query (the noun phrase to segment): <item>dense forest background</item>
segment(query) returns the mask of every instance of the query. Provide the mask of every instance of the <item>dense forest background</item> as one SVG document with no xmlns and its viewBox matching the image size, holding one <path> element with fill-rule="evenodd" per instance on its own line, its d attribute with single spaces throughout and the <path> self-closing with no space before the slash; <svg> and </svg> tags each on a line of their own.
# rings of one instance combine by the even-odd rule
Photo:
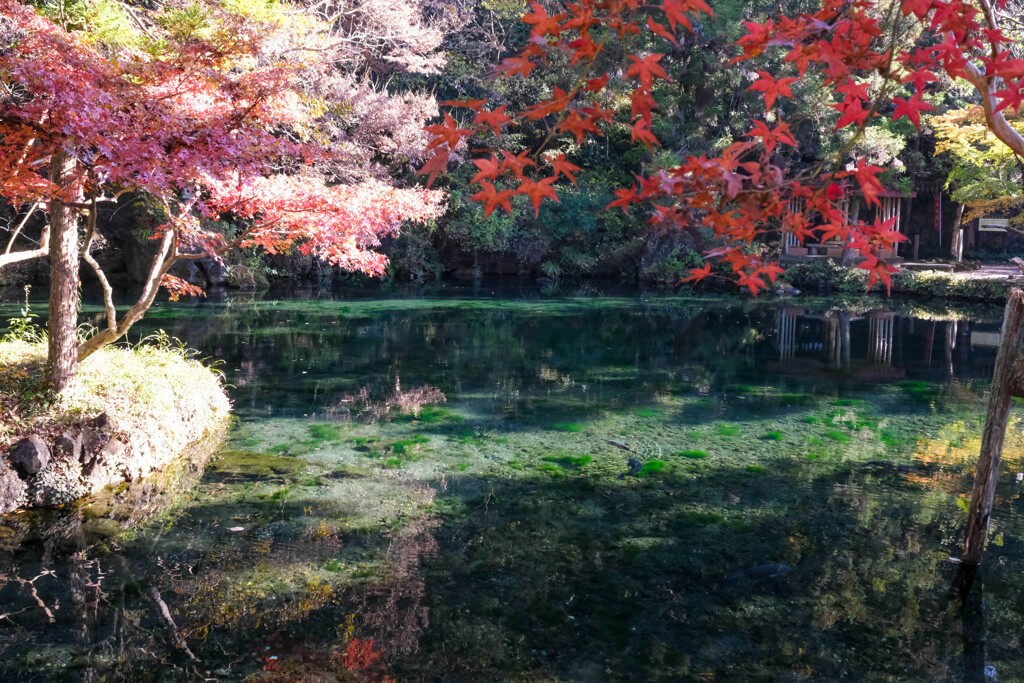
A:
<svg viewBox="0 0 1024 683">
<path fill-rule="evenodd" d="M 672 81 L 656 81 L 653 94 L 658 105 L 650 128 L 663 145 L 653 150 L 631 138 L 627 125 L 610 126 L 601 138 L 556 134 L 547 147 L 582 168 L 574 183 L 559 181 L 559 203 L 544 202 L 536 216 L 526 195 L 513 197 L 511 213 L 496 211 L 485 218 L 481 203 L 469 201 L 476 167 L 458 155 L 433 185 L 447 195 L 444 212 L 427 222 L 406 225 L 399 236 L 386 239 L 381 250 L 391 259 L 385 279 L 393 281 L 432 280 L 446 274 L 467 280 L 495 273 L 533 278 L 596 277 L 673 284 L 699 263 L 714 240 L 703 232 L 668 230 L 642 215 L 607 208 L 616 190 L 633 182 L 634 174 L 678 164 L 689 155 L 716 154 L 747 132 L 751 119 L 764 114 L 762 93 L 749 90 L 761 67 L 783 76 L 793 67 L 776 57 L 756 66 L 730 63 L 745 22 L 812 10 L 814 3 L 722 0 L 692 32 L 681 32 L 677 46 L 648 33 L 632 37 L 628 50 L 665 52 L 662 64 Z M 576 78 L 568 63 L 534 71 L 530 78 L 494 78 L 494 68 L 529 40 L 530 28 L 519 20 L 528 9 L 524 0 L 417 0 L 284 4 L 271 0 L 233 0 L 219 3 L 229 11 L 261 17 L 302 13 L 333 18 L 340 29 L 327 70 L 321 68 L 309 85 L 324 115 L 318 130 L 351 154 L 348 164 L 330 171 L 340 183 L 372 178 L 403 188 L 426 184 L 418 171 L 429 138 L 422 127 L 440 120 L 439 101 L 488 97 L 492 106 L 521 110 Z M 930 89 L 927 100 L 938 109 L 917 128 L 906 118 L 878 117 L 854 140 L 852 128 L 836 132 L 838 96 L 810 75 L 794 85 L 793 97 L 781 104 L 799 144 L 783 162 L 795 169 L 835 155 L 838 150 L 884 168 L 883 184 L 906 195 L 904 234 L 919 236 L 922 258 L 947 256 L 950 227 L 943 238 L 934 229 L 935 206 L 941 205 L 944 226 L 954 225 L 967 207 L 966 219 L 990 210 L 1014 213 L 1021 196 L 1021 169 L 984 134 L 969 84 L 949 80 Z M 281 279 L 324 285 L 367 280 L 367 276 L 329 266 L 314 256 L 295 253 L 268 255 L 253 248 L 231 252 L 224 261 L 192 261 L 178 266 L 178 274 L 196 285 L 259 288 Z M 120 287 L 143 281 L 154 246 L 149 233 L 161 221 L 158 208 L 141 196 L 127 196 L 101 213 L 97 257 Z M 145 28 L 130 5 L 108 0 L 41 0 L 36 9 L 114 54 Z M 169 2 L 156 7 L 137 6 L 173 30 L 201 32 L 210 18 L 200 3 Z M 629 85 L 622 79 L 625 45 L 611 45 L 607 57 L 611 79 L 605 107 L 629 109 Z M 553 132 L 538 124 L 517 127 L 504 138 L 512 152 L 535 148 Z M 0 285 L 45 281 L 45 263 L 38 260 L 0 271 Z M 18 216 L 9 209 L 3 217 L 10 232 Z"/>
</svg>

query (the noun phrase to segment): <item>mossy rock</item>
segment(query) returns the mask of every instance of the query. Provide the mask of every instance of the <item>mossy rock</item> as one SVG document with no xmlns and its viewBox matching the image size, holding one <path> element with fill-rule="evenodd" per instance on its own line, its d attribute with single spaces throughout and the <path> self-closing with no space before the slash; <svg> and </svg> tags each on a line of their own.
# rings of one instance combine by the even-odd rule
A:
<svg viewBox="0 0 1024 683">
<path fill-rule="evenodd" d="M 302 459 L 272 454 L 247 451 L 229 451 L 220 454 L 217 460 L 212 463 L 210 470 L 215 475 L 219 474 L 234 478 L 251 479 L 259 479 L 267 477 L 294 475 L 304 469 L 307 463 Z"/>
</svg>

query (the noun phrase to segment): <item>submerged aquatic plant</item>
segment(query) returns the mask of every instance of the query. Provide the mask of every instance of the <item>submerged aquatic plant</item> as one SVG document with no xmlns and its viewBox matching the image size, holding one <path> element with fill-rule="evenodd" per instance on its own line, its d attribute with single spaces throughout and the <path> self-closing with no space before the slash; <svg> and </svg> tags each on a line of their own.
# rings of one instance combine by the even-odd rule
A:
<svg viewBox="0 0 1024 683">
<path fill-rule="evenodd" d="M 663 461 L 654 459 L 646 462 L 640 470 L 636 474 L 636 476 L 642 478 L 659 473 L 664 470 L 667 464 Z"/>
<path fill-rule="evenodd" d="M 851 436 L 840 431 L 835 429 L 831 429 L 825 432 L 825 436 L 833 440 L 844 444 L 848 443 L 852 440 Z"/>
<path fill-rule="evenodd" d="M 700 450 L 684 450 L 676 453 L 677 456 L 680 456 L 685 458 L 697 460 L 701 459 L 705 459 L 709 457 L 709 454 L 707 452 Z"/>
<path fill-rule="evenodd" d="M 566 456 L 546 456 L 542 458 L 544 461 L 554 463 L 564 468 L 572 468 L 581 469 L 594 460 L 591 455 L 573 456 L 564 455 Z"/>
<path fill-rule="evenodd" d="M 722 436 L 734 436 L 739 435 L 742 431 L 742 427 L 735 425 L 731 425 L 723 423 L 717 426 L 716 433 Z"/>
<path fill-rule="evenodd" d="M 308 427 L 309 434 L 315 439 L 321 441 L 334 441 L 340 443 L 343 429 L 341 425 L 335 424 L 313 424 Z"/>
<path fill-rule="evenodd" d="M 563 422 L 554 424 L 553 427 L 557 430 L 575 433 L 581 432 L 583 429 L 582 425 L 576 423 Z"/>
<path fill-rule="evenodd" d="M 396 455 L 407 455 L 410 451 L 414 450 L 417 445 L 428 443 L 431 439 L 421 434 L 417 434 L 410 438 L 397 441 L 391 444 L 391 452 Z"/>
<path fill-rule="evenodd" d="M 772 431 L 765 434 L 765 439 L 769 440 L 780 441 L 784 439 L 784 434 L 780 431 Z"/>
</svg>

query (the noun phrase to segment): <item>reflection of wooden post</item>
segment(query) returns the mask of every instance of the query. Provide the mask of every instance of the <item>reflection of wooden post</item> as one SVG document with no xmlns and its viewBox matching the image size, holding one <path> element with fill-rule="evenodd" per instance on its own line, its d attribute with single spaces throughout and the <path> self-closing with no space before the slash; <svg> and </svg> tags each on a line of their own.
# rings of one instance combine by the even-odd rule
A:
<svg viewBox="0 0 1024 683">
<path fill-rule="evenodd" d="M 1012 289 L 1005 310 L 1001 337 L 989 394 L 989 401 L 980 454 L 977 465 L 968 521 L 961 558 L 963 565 L 976 566 L 981 561 L 992 509 L 1012 393 L 1011 386 L 1018 373 L 1016 367 L 1024 342 L 1024 292 L 1018 289 Z"/>
<path fill-rule="evenodd" d="M 796 337 L 797 315 L 792 314 L 786 306 L 779 309 L 779 319 L 778 328 L 780 360 L 786 360 L 795 357 L 796 341 Z"/>
<path fill-rule="evenodd" d="M 892 358 L 894 319 L 894 314 L 875 311 L 869 314 L 869 352 L 874 363 L 890 366 Z"/>
</svg>

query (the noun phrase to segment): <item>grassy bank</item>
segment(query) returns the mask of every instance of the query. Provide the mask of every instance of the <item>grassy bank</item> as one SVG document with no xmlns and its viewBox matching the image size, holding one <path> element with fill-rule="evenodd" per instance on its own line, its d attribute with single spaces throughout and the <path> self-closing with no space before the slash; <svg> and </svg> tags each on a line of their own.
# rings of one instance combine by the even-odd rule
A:
<svg viewBox="0 0 1024 683">
<path fill-rule="evenodd" d="M 942 298 L 975 301 L 1004 301 L 1012 284 L 1004 280 L 975 279 L 938 271 L 916 271 L 902 270 L 892 275 L 892 292 L 915 297 Z M 791 285 L 807 293 L 821 292 L 828 293 L 862 294 L 867 290 L 868 272 L 862 269 L 839 265 L 831 260 L 813 263 L 800 263 L 789 265 L 783 278 Z M 876 283 L 872 288 L 871 292 L 885 294 L 884 284 Z"/>
<path fill-rule="evenodd" d="M 193 450 L 193 445 L 221 434 L 229 417 L 230 405 L 219 375 L 161 334 L 135 347 L 109 347 L 98 352 L 82 364 L 73 386 L 58 397 L 47 388 L 45 377 L 47 350 L 45 338 L 22 331 L 0 339 L 0 456 L 7 454 L 18 440 L 32 435 L 51 445 L 54 461 L 35 479 L 28 477 L 29 495 L 44 477 L 61 479 L 70 499 L 124 479 L 133 480 L 161 470 Z M 125 446 L 123 450 L 114 449 L 101 471 L 90 477 L 91 468 L 84 468 L 78 459 L 52 450 L 61 434 L 86 435 L 90 421 L 105 414 L 103 443 L 113 438 Z M 87 443 L 81 448 L 85 462 Z M 52 469 L 60 474 L 46 474 Z"/>
</svg>

